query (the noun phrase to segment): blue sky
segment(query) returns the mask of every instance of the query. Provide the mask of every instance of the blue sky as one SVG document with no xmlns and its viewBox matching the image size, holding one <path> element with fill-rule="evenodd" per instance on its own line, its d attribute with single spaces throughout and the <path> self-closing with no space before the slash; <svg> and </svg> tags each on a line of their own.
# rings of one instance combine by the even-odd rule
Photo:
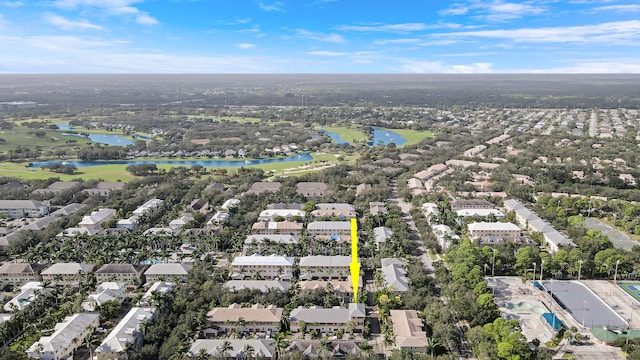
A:
<svg viewBox="0 0 640 360">
<path fill-rule="evenodd" d="M 277 0 L 50 0 L 46 1 L 0 0 L 0 73 L 582 73 L 640 73 L 640 2 L 625 0 L 577 0 L 565 1 L 543 0 L 518 1 L 500 0 L 460 0 L 453 2 L 433 0 Z"/>
</svg>

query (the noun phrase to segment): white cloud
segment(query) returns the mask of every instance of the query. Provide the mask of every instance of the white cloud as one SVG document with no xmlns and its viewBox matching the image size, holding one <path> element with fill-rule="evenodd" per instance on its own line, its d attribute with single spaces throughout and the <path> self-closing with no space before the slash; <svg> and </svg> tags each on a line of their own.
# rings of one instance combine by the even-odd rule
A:
<svg viewBox="0 0 640 360">
<path fill-rule="evenodd" d="M 100 25 L 93 24 L 86 20 L 78 20 L 74 21 L 58 15 L 54 14 L 46 14 L 45 17 L 45 21 L 50 24 L 58 27 L 65 30 L 101 30 L 103 29 Z"/>
<path fill-rule="evenodd" d="M 493 22 L 502 22 L 510 20 L 517 19 L 527 16 L 543 14 L 548 11 L 546 7 L 534 5 L 527 3 L 506 2 L 502 0 L 485 1 L 471 0 L 466 3 L 455 3 L 450 7 L 439 12 L 441 16 L 454 16 L 472 14 L 473 18 Z"/>
<path fill-rule="evenodd" d="M 287 11 L 283 8 L 284 4 L 280 1 L 268 4 L 266 3 L 258 2 L 258 6 L 263 10 L 269 12 L 285 12 Z"/>
<path fill-rule="evenodd" d="M 240 49 L 250 49 L 255 48 L 256 45 L 251 43 L 243 43 L 239 44 L 236 44 L 236 47 Z"/>
<path fill-rule="evenodd" d="M 336 27 L 337 30 L 344 31 L 369 32 L 404 32 L 421 31 L 429 28 L 426 24 L 422 23 L 403 23 L 401 24 L 389 24 L 375 25 L 363 26 L 347 25 L 343 25 Z"/>
<path fill-rule="evenodd" d="M 144 25 L 155 25 L 159 21 L 145 12 L 140 10 L 133 5 L 143 1 L 141 0 L 55 0 L 52 5 L 61 9 L 70 10 L 81 8 L 95 9 L 102 13 L 113 16 L 134 16 L 135 22 Z"/>
<path fill-rule="evenodd" d="M 337 43 L 345 43 L 346 41 L 340 34 L 312 32 L 302 29 L 297 29 L 293 30 L 297 37 L 300 37 L 319 41 Z"/>
<path fill-rule="evenodd" d="M 474 31 L 462 32 L 457 32 L 436 34 L 437 37 L 462 38 L 469 37 L 503 39 L 510 40 L 519 43 L 529 42 L 534 43 L 613 43 L 620 44 L 627 43 L 640 38 L 640 20 L 612 22 L 593 25 L 588 25 L 564 27 L 528 28 Z"/>
<path fill-rule="evenodd" d="M 347 55 L 348 54 L 343 52 L 325 51 L 310 51 L 306 53 L 314 56 L 335 57 L 338 57 Z"/>
<path fill-rule="evenodd" d="M 629 4 L 627 5 L 613 5 L 597 7 L 592 9 L 592 12 L 610 12 L 631 13 L 635 13 L 640 12 L 640 5 L 636 4 Z"/>
<path fill-rule="evenodd" d="M 607 61 L 601 61 L 597 60 L 593 61 L 581 61 L 569 66 L 547 69 L 540 69 L 528 70 L 528 72 L 537 73 L 590 73 L 594 74 L 605 73 L 640 73 L 640 59 L 636 59 L 631 62 Z"/>
<path fill-rule="evenodd" d="M 379 45 L 400 44 L 413 44 L 422 42 L 424 40 L 422 40 L 418 38 L 401 38 L 399 39 L 375 40 L 373 44 Z"/>
<path fill-rule="evenodd" d="M 23 1 L 5 1 L 3 4 L 8 7 L 12 7 L 14 8 L 21 7 L 25 4 L 24 3 Z"/>
<path fill-rule="evenodd" d="M 479 73 L 492 73 L 492 63 L 475 63 L 463 65 L 449 65 L 439 61 L 423 61 L 405 60 L 403 65 L 399 70 L 405 73 L 458 73 L 462 74 Z"/>
</svg>

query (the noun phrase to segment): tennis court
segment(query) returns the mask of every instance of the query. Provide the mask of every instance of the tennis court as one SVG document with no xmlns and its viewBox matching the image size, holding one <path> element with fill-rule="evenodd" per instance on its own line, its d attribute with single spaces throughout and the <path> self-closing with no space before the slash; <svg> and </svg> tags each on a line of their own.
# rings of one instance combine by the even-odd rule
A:
<svg viewBox="0 0 640 360">
<path fill-rule="evenodd" d="M 574 318 L 577 323 L 589 328 L 601 327 L 606 326 L 612 328 L 618 328 L 622 329 L 628 327 L 628 323 L 603 300 L 587 287 L 584 284 L 573 281 L 566 281 L 544 280 L 542 284 L 546 290 L 552 294 L 554 299 L 557 304 L 564 309 Z"/>
<path fill-rule="evenodd" d="M 631 296 L 637 301 L 640 302 L 640 282 L 618 282 L 618 286 Z"/>
</svg>

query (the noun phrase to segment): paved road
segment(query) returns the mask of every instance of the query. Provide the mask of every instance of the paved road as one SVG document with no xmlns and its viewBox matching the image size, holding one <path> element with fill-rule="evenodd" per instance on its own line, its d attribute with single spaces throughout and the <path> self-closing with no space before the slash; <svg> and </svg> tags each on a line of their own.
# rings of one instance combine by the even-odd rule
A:
<svg viewBox="0 0 640 360">
<path fill-rule="evenodd" d="M 404 219 L 408 226 L 408 228 L 411 233 L 411 238 L 416 247 L 416 251 L 415 255 L 421 260 L 427 273 L 433 274 L 435 270 L 433 262 L 429 256 L 415 224 L 410 215 L 410 211 L 414 208 L 412 204 L 406 202 L 401 198 L 397 196 L 397 189 L 396 180 L 394 179 L 390 184 L 391 191 L 389 197 L 389 204 L 395 204 L 400 207 Z"/>
<path fill-rule="evenodd" d="M 626 249 L 630 249 L 636 245 L 640 245 L 640 243 L 632 238 L 626 234 L 599 220 L 594 218 L 585 218 L 585 227 L 588 229 L 593 229 L 602 231 L 606 236 L 608 236 L 615 248 Z"/>
</svg>

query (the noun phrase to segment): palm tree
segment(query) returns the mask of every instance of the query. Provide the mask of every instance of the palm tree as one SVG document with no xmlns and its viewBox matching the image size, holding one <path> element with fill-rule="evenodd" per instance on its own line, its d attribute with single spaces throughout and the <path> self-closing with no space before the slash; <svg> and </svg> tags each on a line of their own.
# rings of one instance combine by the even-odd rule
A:
<svg viewBox="0 0 640 360">
<path fill-rule="evenodd" d="M 84 344 L 83 344 L 89 351 L 90 355 L 90 359 L 93 359 L 93 351 L 96 346 L 96 345 L 100 344 L 100 342 L 97 336 L 96 337 L 93 333 L 89 333 L 84 339 Z"/>
<path fill-rule="evenodd" d="M 331 352 L 332 348 L 332 344 L 331 343 L 326 336 L 323 336 L 321 340 L 320 341 L 320 345 L 321 355 L 322 359 L 328 359 L 327 355 Z"/>
<path fill-rule="evenodd" d="M 369 357 L 372 355 L 373 351 L 373 347 L 370 343 L 366 342 L 364 342 L 359 344 L 360 349 Z"/>
<path fill-rule="evenodd" d="M 275 360 L 278 360 L 279 357 L 283 352 L 289 345 L 288 341 L 286 339 L 286 333 L 284 332 L 279 332 L 275 334 L 274 340 L 271 344 L 271 345 L 275 345 Z"/>
<path fill-rule="evenodd" d="M 220 348 L 219 352 L 222 356 L 227 357 L 229 351 L 233 350 L 233 348 L 231 344 L 228 340 L 225 340 L 222 344 Z"/>
<path fill-rule="evenodd" d="M 255 350 L 253 346 L 249 344 L 247 344 L 244 348 L 242 352 L 246 355 L 248 359 L 253 359 L 254 353 L 255 355 Z"/>
</svg>

